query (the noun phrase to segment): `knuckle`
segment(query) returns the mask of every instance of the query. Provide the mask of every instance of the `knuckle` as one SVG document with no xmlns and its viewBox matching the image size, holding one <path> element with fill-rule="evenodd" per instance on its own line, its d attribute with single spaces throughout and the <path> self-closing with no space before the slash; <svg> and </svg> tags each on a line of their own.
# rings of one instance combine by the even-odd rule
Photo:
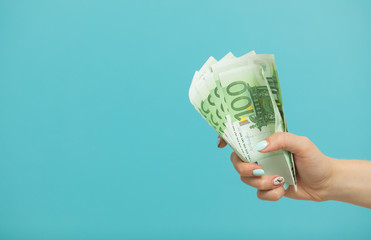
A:
<svg viewBox="0 0 371 240">
<path fill-rule="evenodd" d="M 276 139 L 275 138 L 276 143 L 279 148 L 283 148 L 285 146 L 286 138 L 287 137 L 285 133 L 281 132 L 277 132 L 275 137 Z"/>
<path fill-rule="evenodd" d="M 235 164 L 236 160 L 236 155 L 233 151 L 230 157 L 231 162 L 234 164 Z"/>
<path fill-rule="evenodd" d="M 307 144 L 312 142 L 310 140 L 309 138 L 305 136 L 302 136 L 300 137 L 303 142 Z"/>
<path fill-rule="evenodd" d="M 267 138 L 266 138 L 270 143 L 277 142 L 279 140 L 281 132 L 277 132 L 275 133 L 274 133 L 270 136 Z"/>
<path fill-rule="evenodd" d="M 230 156 L 230 159 L 233 163 L 234 158 L 234 154 L 236 153 L 232 152 Z"/>
<path fill-rule="evenodd" d="M 274 137 L 278 138 L 284 134 L 283 132 L 275 132 L 276 133 L 272 134 L 272 137 Z"/>
<path fill-rule="evenodd" d="M 246 178 L 247 177 L 241 176 L 240 175 L 240 179 L 243 183 L 247 183 Z"/>
<path fill-rule="evenodd" d="M 281 197 L 281 196 L 278 192 L 274 191 L 272 194 L 272 196 L 271 200 L 274 201 L 278 201 Z"/>
<path fill-rule="evenodd" d="M 266 189 L 266 181 L 264 180 L 259 180 L 256 185 L 258 187 L 256 188 L 262 190 Z"/>
<path fill-rule="evenodd" d="M 257 191 L 257 195 L 258 199 L 262 200 L 266 200 L 264 197 L 264 193 L 263 195 L 261 191 Z"/>
<path fill-rule="evenodd" d="M 284 148 L 288 146 L 286 146 L 288 141 L 287 142 L 288 138 L 287 140 L 288 136 L 286 134 L 282 133 L 280 136 L 280 144 L 281 148 Z"/>
<path fill-rule="evenodd" d="M 243 175 L 244 169 L 242 165 L 240 164 L 236 164 L 235 167 L 236 171 L 241 175 Z"/>
<path fill-rule="evenodd" d="M 309 150 L 313 145 L 313 144 L 309 138 L 304 136 L 299 137 L 301 138 L 302 146 L 303 146 L 303 150 Z"/>
<path fill-rule="evenodd" d="M 244 176 L 248 176 L 250 175 L 249 173 L 249 169 L 245 163 L 242 163 L 238 164 L 238 168 L 237 166 L 238 170 L 237 170 L 240 174 L 240 175 Z"/>
</svg>

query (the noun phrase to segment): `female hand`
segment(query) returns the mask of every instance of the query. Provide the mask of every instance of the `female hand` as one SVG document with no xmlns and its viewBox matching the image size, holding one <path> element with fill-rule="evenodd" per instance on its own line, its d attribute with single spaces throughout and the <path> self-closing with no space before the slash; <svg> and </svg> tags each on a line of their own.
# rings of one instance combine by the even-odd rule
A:
<svg viewBox="0 0 371 240">
<path fill-rule="evenodd" d="M 235 168 L 240 175 L 243 182 L 253 187 L 258 189 L 257 194 L 258 198 L 264 200 L 277 201 L 283 196 L 296 199 L 319 201 L 325 200 L 331 184 L 331 179 L 334 170 L 333 165 L 333 160 L 320 152 L 319 150 L 308 138 L 284 132 L 280 132 L 274 134 L 257 144 L 256 148 L 262 153 L 270 152 L 282 149 L 287 150 L 293 153 L 295 161 L 298 191 L 296 193 L 293 186 L 288 187 L 288 183 L 284 184 L 283 178 L 277 175 L 263 175 L 262 167 L 254 163 L 248 163 L 244 162 L 233 152 L 231 156 L 231 160 Z M 226 146 L 226 142 L 219 136 L 218 147 L 222 148 Z"/>
<path fill-rule="evenodd" d="M 284 132 L 280 132 L 272 135 L 256 145 L 256 149 L 262 153 L 270 152 L 282 149 L 289 151 L 293 153 L 296 169 L 297 184 L 298 190 L 297 192 L 285 183 L 283 178 L 277 175 L 265 175 L 262 167 L 254 163 L 248 163 L 244 162 L 233 152 L 231 156 L 231 160 L 235 168 L 240 175 L 243 182 L 257 189 L 257 197 L 263 200 L 277 201 L 283 196 L 295 199 L 319 201 L 332 200 L 341 201 L 369 208 L 371 208 L 371 161 L 363 160 L 341 160 L 328 157 L 321 153 L 317 147 L 307 138 Z M 220 137 L 218 139 L 218 147 L 223 148 L 228 144 Z"/>
</svg>

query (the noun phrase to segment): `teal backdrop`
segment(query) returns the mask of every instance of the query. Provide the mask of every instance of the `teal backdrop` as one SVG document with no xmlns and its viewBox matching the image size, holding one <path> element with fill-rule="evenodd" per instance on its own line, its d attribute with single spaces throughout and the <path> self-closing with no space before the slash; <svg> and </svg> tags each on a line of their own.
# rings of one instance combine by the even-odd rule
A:
<svg viewBox="0 0 371 240">
<path fill-rule="evenodd" d="M 198 114 L 188 100 L 188 90 L 195 70 L 199 69 L 209 56 L 220 58 L 230 51 L 239 56 L 250 51 L 275 54 L 289 129 L 294 133 L 307 136 L 327 155 L 338 158 L 370 160 L 371 79 L 370 75 L 371 1 L 119 1 L 1 1 L 0 6 L 0 240 L 37 239 L 57 240 L 90 239 L 364 239 L 371 239 L 371 210 L 334 201 L 320 203 L 287 199 L 269 203 L 257 199 L 255 190 L 242 183 L 229 160 L 231 149 L 216 149 L 217 134 Z"/>
</svg>

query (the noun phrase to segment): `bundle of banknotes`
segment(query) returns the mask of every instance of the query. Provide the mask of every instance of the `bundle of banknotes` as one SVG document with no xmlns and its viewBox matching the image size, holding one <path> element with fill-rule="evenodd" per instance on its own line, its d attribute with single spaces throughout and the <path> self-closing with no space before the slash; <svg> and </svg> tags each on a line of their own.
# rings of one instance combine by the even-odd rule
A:
<svg viewBox="0 0 371 240">
<path fill-rule="evenodd" d="M 257 54 L 253 51 L 237 58 L 230 52 L 218 61 L 214 57 L 209 58 L 199 71 L 195 72 L 189 91 L 189 99 L 199 113 L 218 133 L 241 159 L 246 162 L 256 163 L 262 166 L 266 175 L 276 174 L 282 176 L 290 185 L 294 185 L 296 191 L 296 183 L 295 168 L 292 153 L 282 150 L 269 153 L 261 153 L 255 150 L 255 145 L 274 133 L 287 131 L 287 124 L 284 114 L 282 98 L 274 56 L 269 54 Z"/>
</svg>

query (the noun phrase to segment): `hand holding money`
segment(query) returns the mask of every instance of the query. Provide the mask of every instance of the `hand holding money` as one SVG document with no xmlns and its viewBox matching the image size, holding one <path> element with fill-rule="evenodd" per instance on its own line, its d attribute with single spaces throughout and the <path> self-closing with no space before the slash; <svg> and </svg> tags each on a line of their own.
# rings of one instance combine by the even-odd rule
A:
<svg viewBox="0 0 371 240">
<path fill-rule="evenodd" d="M 289 133 L 279 132 L 272 135 L 264 140 L 267 141 L 266 147 L 259 152 L 265 153 L 275 151 L 282 149 L 290 151 L 294 153 L 298 177 L 297 182 L 298 186 L 298 190 L 296 191 L 278 180 L 282 177 L 278 175 L 265 175 L 257 177 L 254 173 L 256 169 L 260 170 L 262 167 L 254 163 L 243 162 L 236 154 L 232 153 L 231 160 L 236 170 L 244 183 L 257 189 L 257 196 L 263 200 L 276 201 L 285 196 L 291 198 L 305 200 L 322 201 L 331 199 L 333 192 L 332 187 L 339 185 L 333 179 L 339 178 L 333 172 L 334 166 L 338 160 L 331 159 L 320 152 L 318 148 L 307 138 Z M 218 147 L 222 148 L 227 145 L 222 139 Z"/>
<path fill-rule="evenodd" d="M 257 164 L 263 167 L 265 174 L 282 176 L 288 184 L 296 186 L 295 169 L 292 154 L 284 150 L 280 150 L 263 154 L 256 150 L 255 146 L 264 139 L 276 132 L 287 132 L 287 126 L 284 114 L 282 97 L 278 79 L 277 71 L 273 55 L 263 54 L 256 54 L 252 52 L 237 58 L 230 52 L 218 62 L 211 56 L 200 70 L 195 73 L 189 92 L 190 101 L 201 115 L 224 139 L 242 161 Z"/>
</svg>

